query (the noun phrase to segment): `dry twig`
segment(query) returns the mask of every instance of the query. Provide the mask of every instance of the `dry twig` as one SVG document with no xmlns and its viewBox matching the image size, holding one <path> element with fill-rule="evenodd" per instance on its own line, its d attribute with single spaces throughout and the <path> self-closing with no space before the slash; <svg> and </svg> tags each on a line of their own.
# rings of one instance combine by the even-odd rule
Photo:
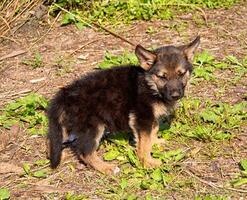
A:
<svg viewBox="0 0 247 200">
<path fill-rule="evenodd" d="M 247 190 L 240 189 L 228 187 L 224 187 L 211 182 L 205 180 L 199 177 L 192 172 L 188 170 L 186 170 L 184 169 L 183 171 L 194 178 L 203 183 L 211 187 L 220 189 L 233 191 L 241 193 L 247 193 Z"/>
<path fill-rule="evenodd" d="M 74 14 L 67 10 L 56 4 L 53 4 L 63 11 L 70 14 L 71 15 L 80 21 L 86 24 L 90 27 L 94 29 L 94 30 L 98 30 L 94 28 L 96 27 L 99 28 L 109 33 L 115 37 L 116 37 L 131 45 L 135 47 L 136 45 L 136 44 L 128 40 L 108 29 L 94 22 L 93 21 L 91 26 L 90 22 L 87 22 L 89 21 L 83 19 L 79 16 Z M 93 25 L 95 26 L 92 26 L 92 24 Z"/>
<path fill-rule="evenodd" d="M 0 62 L 1 61 L 5 59 L 14 57 L 25 53 L 27 52 L 23 50 L 17 50 L 19 51 L 15 51 L 7 55 L 0 58 Z"/>
<path fill-rule="evenodd" d="M 99 41 L 99 39 L 94 39 L 96 40 L 90 41 L 76 49 L 72 52 L 68 55 L 70 56 L 73 55 L 75 53 L 80 50 L 93 43 Z"/>
</svg>

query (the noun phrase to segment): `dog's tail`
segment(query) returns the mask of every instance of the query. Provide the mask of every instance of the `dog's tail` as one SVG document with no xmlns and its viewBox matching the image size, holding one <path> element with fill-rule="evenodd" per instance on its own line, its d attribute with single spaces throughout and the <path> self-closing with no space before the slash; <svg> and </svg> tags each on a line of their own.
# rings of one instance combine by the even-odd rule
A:
<svg viewBox="0 0 247 200">
<path fill-rule="evenodd" d="M 51 103 L 49 108 L 48 111 L 48 117 L 49 121 L 48 130 L 48 154 L 51 164 L 51 168 L 55 168 L 60 164 L 62 151 L 63 131 L 61 117 L 62 119 L 63 110 L 62 105 L 61 105 L 54 99 Z"/>
</svg>

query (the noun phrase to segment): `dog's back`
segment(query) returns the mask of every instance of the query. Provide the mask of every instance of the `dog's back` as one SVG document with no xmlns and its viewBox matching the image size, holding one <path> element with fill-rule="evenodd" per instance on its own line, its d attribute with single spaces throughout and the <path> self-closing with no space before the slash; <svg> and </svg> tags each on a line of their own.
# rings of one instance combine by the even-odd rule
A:
<svg viewBox="0 0 247 200">
<path fill-rule="evenodd" d="M 48 137 L 50 145 L 50 151 L 49 155 L 51 160 L 51 165 L 54 169 L 59 164 L 61 155 L 63 138 L 65 133 L 66 134 L 74 133 L 85 142 L 86 141 L 93 141 L 98 137 L 100 138 L 102 133 L 94 133 L 93 129 L 97 129 L 101 126 L 107 127 L 110 131 L 110 132 L 128 130 L 129 128 L 129 114 L 132 109 L 137 106 L 136 103 L 141 93 L 146 94 L 150 90 L 146 90 L 144 71 L 142 68 L 133 66 L 123 66 L 121 67 L 117 67 L 107 70 L 97 71 L 85 76 L 60 90 L 51 102 L 48 112 L 49 124 L 49 130 Z M 89 144 L 88 149 L 84 149 L 84 151 L 89 151 L 90 147 Z"/>
<path fill-rule="evenodd" d="M 95 124 L 98 120 L 105 124 L 111 131 L 122 130 L 126 130 L 128 127 L 128 116 L 130 111 L 133 107 L 137 98 L 137 92 L 141 85 L 137 82 L 142 82 L 144 71 L 140 67 L 128 66 L 121 67 L 117 67 L 107 70 L 94 72 L 84 77 L 61 89 L 52 101 L 48 114 L 49 118 L 54 118 L 54 108 L 58 108 L 55 112 L 59 112 L 60 120 L 66 128 L 75 132 L 79 131 L 78 127 L 81 131 L 83 125 L 86 129 L 91 122 Z"/>
<path fill-rule="evenodd" d="M 168 114 L 168 112 L 179 99 L 183 97 L 186 85 L 192 70 L 192 66 L 191 62 L 195 51 L 199 44 L 199 37 L 189 44 L 178 47 L 170 46 L 162 47 L 153 52 L 145 49 L 138 44 L 135 51 L 141 66 L 129 66 L 117 67 L 107 70 L 94 72 L 84 77 L 61 89 L 52 101 L 48 110 L 49 126 L 48 139 L 50 147 L 50 152 L 51 166 L 55 167 L 59 164 L 61 156 L 63 139 L 70 134 L 76 134 L 77 139 L 76 144 L 76 149 L 77 153 L 84 162 L 105 173 L 110 173 L 115 172 L 115 167 L 101 160 L 97 155 L 97 148 L 106 128 L 112 132 L 117 131 L 124 131 L 131 129 L 137 141 L 137 154 L 142 163 L 146 166 L 151 167 L 159 166 L 162 162 L 152 158 L 150 154 L 153 142 L 157 141 L 158 123 L 158 119 L 161 115 Z"/>
</svg>

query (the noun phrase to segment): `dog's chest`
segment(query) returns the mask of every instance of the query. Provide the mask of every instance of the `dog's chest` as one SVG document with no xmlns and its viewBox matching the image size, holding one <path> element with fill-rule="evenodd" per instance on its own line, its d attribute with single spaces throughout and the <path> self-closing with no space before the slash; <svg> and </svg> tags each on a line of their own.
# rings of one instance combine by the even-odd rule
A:
<svg viewBox="0 0 247 200">
<path fill-rule="evenodd" d="M 153 113 L 155 117 L 155 118 L 159 118 L 164 115 L 169 115 L 172 111 L 174 106 L 168 105 L 163 104 L 165 103 L 160 102 L 158 103 L 153 103 L 152 105 Z"/>
</svg>

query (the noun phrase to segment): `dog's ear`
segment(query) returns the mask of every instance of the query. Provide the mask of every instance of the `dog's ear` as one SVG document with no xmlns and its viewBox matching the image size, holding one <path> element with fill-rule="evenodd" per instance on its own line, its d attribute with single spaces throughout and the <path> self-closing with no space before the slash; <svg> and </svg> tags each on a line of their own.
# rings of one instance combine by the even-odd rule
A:
<svg viewBox="0 0 247 200">
<path fill-rule="evenodd" d="M 156 59 L 156 55 L 150 51 L 145 49 L 145 48 L 140 45 L 137 45 L 135 49 L 135 53 L 139 61 L 141 67 L 145 70 L 149 70 L 152 66 L 154 63 Z"/>
<path fill-rule="evenodd" d="M 192 42 L 187 45 L 182 46 L 182 49 L 184 53 L 188 60 L 188 61 L 192 62 L 194 57 L 195 52 L 198 47 L 200 43 L 200 36 L 197 36 Z"/>
</svg>

